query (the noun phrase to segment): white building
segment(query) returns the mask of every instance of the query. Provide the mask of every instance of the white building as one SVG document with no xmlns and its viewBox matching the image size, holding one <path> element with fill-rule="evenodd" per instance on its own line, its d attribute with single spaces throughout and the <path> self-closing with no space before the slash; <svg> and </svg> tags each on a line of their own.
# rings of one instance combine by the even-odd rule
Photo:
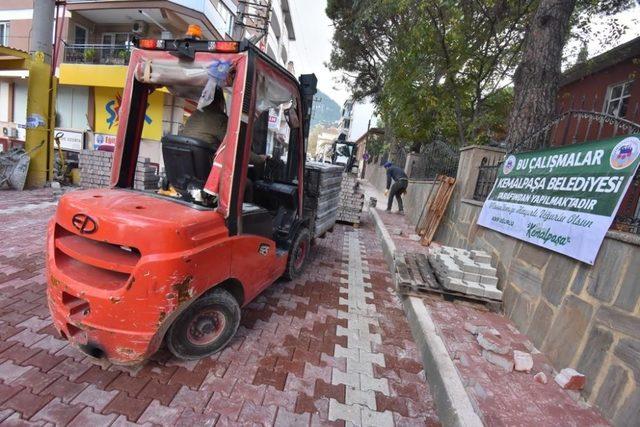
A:
<svg viewBox="0 0 640 427">
<path fill-rule="evenodd" d="M 374 106 L 370 101 L 361 102 L 350 99 L 344 102 L 339 125 L 339 132 L 347 135 L 347 141 L 354 142 L 367 132 L 368 129 L 375 126 L 377 122 Z"/>
</svg>

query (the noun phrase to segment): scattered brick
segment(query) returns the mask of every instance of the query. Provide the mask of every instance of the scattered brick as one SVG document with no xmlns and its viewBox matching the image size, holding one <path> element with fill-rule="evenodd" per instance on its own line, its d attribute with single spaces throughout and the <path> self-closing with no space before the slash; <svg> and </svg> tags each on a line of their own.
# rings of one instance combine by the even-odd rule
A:
<svg viewBox="0 0 640 427">
<path fill-rule="evenodd" d="M 563 368 L 560 373 L 555 376 L 555 382 L 559 385 L 564 389 L 569 390 L 579 390 L 583 389 L 586 381 L 586 377 L 572 368 Z"/>
</svg>

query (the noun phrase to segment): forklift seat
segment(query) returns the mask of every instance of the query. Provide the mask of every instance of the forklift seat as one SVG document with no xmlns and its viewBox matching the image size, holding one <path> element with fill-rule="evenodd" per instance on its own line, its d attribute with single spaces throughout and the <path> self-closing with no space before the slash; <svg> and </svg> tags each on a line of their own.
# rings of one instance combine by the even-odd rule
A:
<svg viewBox="0 0 640 427">
<path fill-rule="evenodd" d="M 166 135 L 161 139 L 162 147 L 162 153 L 168 182 L 179 192 L 189 191 L 189 187 L 203 188 L 211 170 L 216 150 L 218 144 L 210 144 L 206 142 L 195 138 L 179 135 Z"/>
</svg>

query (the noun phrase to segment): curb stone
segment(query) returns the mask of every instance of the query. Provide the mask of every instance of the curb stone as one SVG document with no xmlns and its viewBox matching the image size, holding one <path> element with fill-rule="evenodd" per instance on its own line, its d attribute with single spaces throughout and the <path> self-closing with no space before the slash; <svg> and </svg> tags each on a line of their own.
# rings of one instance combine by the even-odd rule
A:
<svg viewBox="0 0 640 427">
<path fill-rule="evenodd" d="M 414 297 L 402 297 L 404 309 L 414 338 L 422 356 L 423 365 L 428 383 L 436 404 L 436 411 L 441 422 L 446 426 L 461 426 L 468 427 L 483 426 L 483 423 L 474 408 L 472 401 L 463 385 L 462 381 L 429 313 L 421 299 Z M 370 208 L 370 213 L 374 220 L 376 232 L 381 239 L 383 247 L 383 252 L 389 268 L 395 280 L 395 263 L 396 247 L 375 208 Z"/>
</svg>

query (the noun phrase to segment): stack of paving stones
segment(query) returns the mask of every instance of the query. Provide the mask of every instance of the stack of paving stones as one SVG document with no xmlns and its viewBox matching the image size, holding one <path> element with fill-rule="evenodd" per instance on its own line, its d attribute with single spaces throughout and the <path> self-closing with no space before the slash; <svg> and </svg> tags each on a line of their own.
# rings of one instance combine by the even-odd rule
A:
<svg viewBox="0 0 640 427">
<path fill-rule="evenodd" d="M 159 181 L 160 177 L 157 173 L 157 168 L 152 165 L 149 158 L 145 158 L 139 157 L 137 162 L 134 183 L 134 189 L 141 190 L 157 190 L 159 187 Z"/>
<path fill-rule="evenodd" d="M 498 281 L 495 268 L 491 266 L 491 256 L 484 251 L 476 250 L 467 250 L 444 246 L 432 248 L 428 256 L 429 261 L 441 285 L 448 290 L 472 296 L 502 301 L 502 291 L 497 289 Z"/>
<path fill-rule="evenodd" d="M 85 188 L 96 188 L 109 186 L 111 174 L 113 152 L 93 150 L 82 150 L 79 155 L 79 164 L 81 179 L 81 186 Z M 140 190 L 150 190 L 158 188 L 159 178 L 156 168 L 152 166 L 149 158 L 140 157 L 137 161 L 134 188 Z"/>
<path fill-rule="evenodd" d="M 340 196 L 343 168 L 340 166 L 322 163 L 308 162 L 305 167 L 305 190 L 304 207 L 305 211 L 311 211 L 315 212 L 312 219 L 311 229 L 314 237 L 320 236 L 333 227 L 336 221 Z"/>
<path fill-rule="evenodd" d="M 364 194 L 361 188 L 356 174 L 347 172 L 343 174 L 340 196 L 340 204 L 338 210 L 337 220 L 343 222 L 350 223 L 354 225 L 359 225 L 361 218 L 362 209 L 364 202 Z"/>
</svg>

